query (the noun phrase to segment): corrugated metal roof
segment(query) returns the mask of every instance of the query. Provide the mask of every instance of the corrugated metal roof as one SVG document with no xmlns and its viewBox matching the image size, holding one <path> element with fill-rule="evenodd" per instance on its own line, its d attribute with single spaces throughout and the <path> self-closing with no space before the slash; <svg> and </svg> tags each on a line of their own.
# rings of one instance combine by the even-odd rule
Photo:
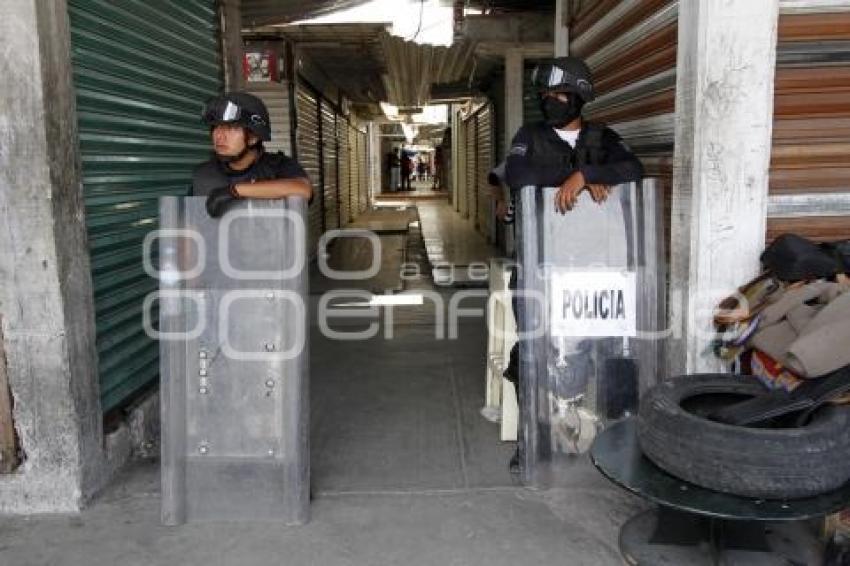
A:
<svg viewBox="0 0 850 566">
<path fill-rule="evenodd" d="M 429 102 L 431 84 L 455 82 L 467 78 L 472 74 L 475 63 L 474 54 L 474 44 L 467 42 L 460 42 L 448 47 L 424 45 L 406 41 L 398 37 L 383 34 L 381 38 L 387 71 L 383 78 L 389 102 L 399 107 L 419 107 Z"/>
<path fill-rule="evenodd" d="M 350 8 L 367 3 L 368 0 L 241 0 L 242 19 L 243 27 L 253 27 L 265 25 L 287 23 L 336 11 Z"/>
<path fill-rule="evenodd" d="M 317 24 L 289 25 L 275 29 L 276 33 L 293 42 L 300 52 L 304 54 L 328 76 L 348 97 L 355 104 L 368 104 L 386 100 L 387 97 L 381 77 L 386 72 L 382 46 L 380 39 L 389 24 L 373 23 L 359 23 L 355 24 Z"/>
<path fill-rule="evenodd" d="M 290 25 L 256 31 L 267 32 L 271 29 L 290 41 L 342 89 L 353 102 L 362 104 L 386 101 L 401 107 L 417 107 L 429 103 L 431 84 L 459 82 L 468 79 L 475 73 L 480 76 L 484 66 L 475 60 L 475 44 L 468 42 L 459 42 L 450 47 L 427 45 L 406 41 L 387 32 L 388 24 L 377 23 L 358 23 L 354 24 L 312 24 Z"/>
</svg>

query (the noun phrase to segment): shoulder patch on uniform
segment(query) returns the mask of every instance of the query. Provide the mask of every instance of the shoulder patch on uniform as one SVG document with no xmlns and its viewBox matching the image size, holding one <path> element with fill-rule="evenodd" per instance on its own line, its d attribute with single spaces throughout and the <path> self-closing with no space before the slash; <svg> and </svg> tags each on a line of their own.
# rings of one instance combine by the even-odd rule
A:
<svg viewBox="0 0 850 566">
<path fill-rule="evenodd" d="M 510 155 L 525 156 L 528 150 L 528 144 L 517 143 L 512 146 L 510 150 Z"/>
</svg>

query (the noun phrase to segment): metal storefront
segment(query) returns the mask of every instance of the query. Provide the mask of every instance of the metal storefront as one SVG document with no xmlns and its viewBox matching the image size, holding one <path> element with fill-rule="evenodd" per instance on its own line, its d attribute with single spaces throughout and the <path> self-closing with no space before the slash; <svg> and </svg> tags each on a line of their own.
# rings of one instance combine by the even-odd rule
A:
<svg viewBox="0 0 850 566">
<path fill-rule="evenodd" d="M 472 219 L 474 222 L 477 210 L 476 203 L 477 144 L 477 129 L 474 115 L 464 120 L 465 140 L 465 153 L 466 157 L 465 168 L 465 179 L 464 194 L 460 197 L 464 199 L 462 211 L 464 217 Z"/>
<path fill-rule="evenodd" d="M 358 145 L 356 158 L 358 163 L 358 188 L 357 209 L 359 213 L 366 212 L 368 205 L 368 170 L 367 132 L 356 129 L 356 134 Z"/>
<path fill-rule="evenodd" d="M 495 227 L 493 205 L 493 201 L 488 183 L 488 173 L 494 167 L 493 158 L 494 153 L 493 142 L 493 104 L 487 104 L 476 113 L 477 152 L 476 171 L 476 205 L 477 209 L 476 218 L 476 226 L 479 232 L 489 241 L 495 241 Z"/>
<path fill-rule="evenodd" d="M 316 252 L 316 247 L 323 230 L 323 219 L 324 197 L 321 184 L 321 173 L 322 167 L 319 110 L 319 98 L 317 93 L 303 81 L 299 80 L 296 87 L 296 141 L 297 159 L 308 175 L 313 186 L 314 195 L 308 211 L 308 256 L 313 257 Z"/>
<path fill-rule="evenodd" d="M 768 241 L 787 231 L 820 240 L 850 238 L 850 200 L 848 136 L 850 129 L 850 61 L 847 45 L 850 37 L 850 14 L 845 9 L 814 3 L 781 1 L 778 35 L 774 109 L 775 113 L 767 230 Z M 666 196 L 666 228 L 669 232 L 670 180 L 672 173 L 678 2 L 669 0 L 643 0 L 619 3 L 607 0 L 590 4 L 576 16 L 571 27 L 570 53 L 586 58 L 592 68 L 599 97 L 588 109 L 590 118 L 611 124 L 640 156 L 649 175 L 661 178 Z"/>
<path fill-rule="evenodd" d="M 341 117 L 338 120 L 338 128 L 337 133 L 339 144 L 339 202 L 341 218 L 341 223 L 343 227 L 349 223 L 353 218 L 353 212 L 351 206 L 351 152 L 349 138 L 349 130 L 348 121 Z"/>
<path fill-rule="evenodd" d="M 326 230 L 337 229 L 340 225 L 339 196 L 339 174 L 337 130 L 337 116 L 335 110 L 326 100 L 321 100 L 322 126 L 321 130 L 322 138 L 321 142 L 323 162 L 322 178 L 324 201 L 324 224 Z"/>
<path fill-rule="evenodd" d="M 291 129 L 291 123 L 290 90 L 288 82 L 269 81 L 271 82 L 250 82 L 247 86 L 247 91 L 262 99 L 268 108 L 271 124 L 271 141 L 264 144 L 267 151 L 274 152 L 280 151 L 292 156 Z"/>
<path fill-rule="evenodd" d="M 356 128 L 349 123 L 347 126 L 347 134 L 349 151 L 346 162 L 349 169 L 349 207 L 352 221 L 359 214 L 358 205 L 358 199 L 360 176 L 360 163 L 357 157 L 358 145 Z"/>
<path fill-rule="evenodd" d="M 816 11 L 783 7 L 779 21 L 777 63 L 775 86 L 773 143 L 770 173 L 767 236 L 770 240 L 783 233 L 792 232 L 817 240 L 837 240 L 850 238 L 850 132 L 850 14 L 846 10 L 829 13 L 825 6 Z"/>
<path fill-rule="evenodd" d="M 104 412 L 120 407 L 156 381 L 159 371 L 158 345 L 143 330 L 142 304 L 146 295 L 157 290 L 157 281 L 145 273 L 140 251 L 145 236 L 158 225 L 158 197 L 169 195 L 187 195 L 193 167 L 210 156 L 209 132 L 198 120 L 203 102 L 221 89 L 221 66 L 216 8 L 214 0 L 188 0 L 178 3 L 116 3 L 103 0 L 68 0 L 71 35 L 71 50 L 76 96 L 87 227 L 93 275 L 101 404 Z"/>
<path fill-rule="evenodd" d="M 571 27 L 570 53 L 585 58 L 593 72 L 597 99 L 586 108 L 589 119 L 607 124 L 620 134 L 641 159 L 648 176 L 658 178 L 663 197 L 665 239 L 669 241 L 672 203 L 672 174 L 678 19 L 678 2 L 673 0 L 640 0 L 633 2 L 591 2 L 577 15 Z"/>
</svg>

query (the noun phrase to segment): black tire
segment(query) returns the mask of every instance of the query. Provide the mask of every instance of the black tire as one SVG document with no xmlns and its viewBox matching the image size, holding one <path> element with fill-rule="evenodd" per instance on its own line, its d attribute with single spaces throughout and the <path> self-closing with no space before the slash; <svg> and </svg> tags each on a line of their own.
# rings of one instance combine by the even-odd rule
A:
<svg viewBox="0 0 850 566">
<path fill-rule="evenodd" d="M 736 401 L 765 392 L 764 388 L 753 379 L 724 375 L 709 374 L 679 377 L 663 382 L 648 392 L 642 400 L 638 420 L 638 438 L 644 454 L 659 467 L 688 482 L 717 491 L 766 499 L 785 499 L 806 497 L 838 489 L 850 479 L 850 407 L 826 406 L 816 411 L 808 423 L 798 428 L 750 428 L 715 422 L 701 416 L 695 407 L 701 399 L 731 397 Z"/>
</svg>

